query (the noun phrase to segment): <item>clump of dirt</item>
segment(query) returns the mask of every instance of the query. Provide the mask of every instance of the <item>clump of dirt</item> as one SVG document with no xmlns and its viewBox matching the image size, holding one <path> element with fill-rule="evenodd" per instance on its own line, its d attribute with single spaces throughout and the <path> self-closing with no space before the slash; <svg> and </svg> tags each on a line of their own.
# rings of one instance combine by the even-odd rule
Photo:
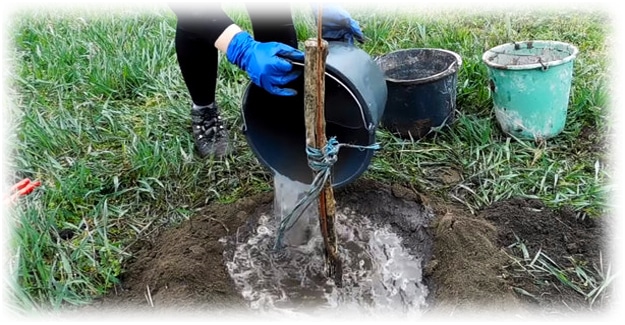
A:
<svg viewBox="0 0 625 325">
<path fill-rule="evenodd" d="M 429 273 L 433 278 L 435 297 L 435 304 L 434 308 L 438 314 L 451 314 L 455 312 L 461 312 L 465 313 L 486 308 L 501 310 L 516 310 L 520 307 L 509 286 L 502 276 L 504 272 L 503 266 L 509 261 L 496 242 L 497 236 L 497 230 L 496 226 L 481 218 L 476 218 L 465 214 L 461 209 L 448 208 L 434 222 L 433 233 L 435 244 L 434 258 L 431 263 Z"/>
<path fill-rule="evenodd" d="M 387 216 L 395 211 L 398 217 L 385 221 L 402 231 L 408 246 L 419 248 L 418 254 L 424 256 L 425 281 L 430 289 L 428 315 L 447 317 L 460 314 L 492 311 L 530 315 L 569 315 L 576 311 L 590 312 L 589 302 L 579 293 L 546 275 L 539 276 L 522 270 L 512 257 L 519 256 L 519 251 L 512 245 L 522 242 L 532 257 L 541 251 L 561 267 L 571 267 L 571 258 L 588 266 L 600 264 L 600 253 L 605 251 L 604 233 L 602 223 L 587 219 L 581 222 L 570 209 L 550 210 L 537 200 L 515 199 L 499 202 L 473 215 L 462 207 L 414 191 L 406 187 L 361 179 L 335 191 L 338 205 L 358 206 L 372 215 L 379 215 L 383 209 Z M 222 314 L 247 312 L 248 307 L 231 280 L 224 264 L 224 244 L 220 242 L 221 238 L 235 236 L 253 226 L 253 219 L 264 211 L 268 211 L 273 203 L 273 193 L 266 193 L 243 199 L 232 204 L 212 204 L 197 211 L 197 215 L 174 228 L 164 229 L 155 237 L 144 241 L 134 253 L 134 258 L 126 265 L 120 286 L 111 294 L 98 300 L 88 308 L 93 310 L 112 309 L 153 313 L 169 310 L 192 312 L 196 310 Z M 428 225 L 420 226 L 404 222 L 403 209 L 393 209 L 402 202 L 429 209 L 433 215 Z"/>
</svg>

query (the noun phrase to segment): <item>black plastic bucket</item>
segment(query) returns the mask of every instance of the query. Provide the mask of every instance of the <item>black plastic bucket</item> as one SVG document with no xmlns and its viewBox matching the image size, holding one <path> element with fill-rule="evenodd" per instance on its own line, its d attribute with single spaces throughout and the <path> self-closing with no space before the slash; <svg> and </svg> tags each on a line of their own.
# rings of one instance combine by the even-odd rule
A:
<svg viewBox="0 0 625 325">
<path fill-rule="evenodd" d="M 361 49 L 343 42 L 329 42 L 329 52 L 326 60 L 325 101 L 326 137 L 336 137 L 339 143 L 346 143 L 361 146 L 369 146 L 375 143 L 375 132 L 383 114 L 387 97 L 387 90 L 383 73 L 369 55 Z M 259 161 L 273 172 L 306 184 L 312 183 L 313 172 L 308 165 L 306 150 L 306 132 L 304 114 L 304 75 L 288 86 L 298 90 L 298 95 L 290 97 L 274 96 L 250 82 L 243 96 L 242 111 L 246 140 Z M 343 147 L 339 150 L 337 162 L 332 167 L 332 186 L 339 187 L 347 184 L 358 178 L 368 167 L 373 154 L 373 150 L 362 150 L 354 148 Z M 295 67 L 303 70 L 303 63 L 295 62 Z"/>
<path fill-rule="evenodd" d="M 388 98 L 381 123 L 382 127 L 403 138 L 422 138 L 434 127 L 439 127 L 454 121 L 456 105 L 457 72 L 462 63 L 461 57 L 454 52 L 442 49 L 427 48 L 421 49 L 416 48 L 395 51 L 377 58 L 376 61 L 385 75 L 388 91 Z"/>
</svg>

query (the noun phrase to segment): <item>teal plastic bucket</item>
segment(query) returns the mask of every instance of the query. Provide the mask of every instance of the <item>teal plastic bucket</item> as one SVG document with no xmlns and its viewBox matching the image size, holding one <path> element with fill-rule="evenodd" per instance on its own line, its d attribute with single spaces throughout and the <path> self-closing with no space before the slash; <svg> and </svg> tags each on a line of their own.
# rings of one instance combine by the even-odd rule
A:
<svg viewBox="0 0 625 325">
<path fill-rule="evenodd" d="M 488 68 L 489 84 L 493 99 L 494 109 L 497 121 L 503 131 L 518 138 L 523 139 L 539 140 L 551 138 L 557 135 L 564 129 L 567 113 L 573 73 L 573 64 L 578 52 L 578 48 L 571 44 L 555 41 L 535 41 L 516 42 L 497 46 L 483 53 L 482 59 Z"/>
</svg>

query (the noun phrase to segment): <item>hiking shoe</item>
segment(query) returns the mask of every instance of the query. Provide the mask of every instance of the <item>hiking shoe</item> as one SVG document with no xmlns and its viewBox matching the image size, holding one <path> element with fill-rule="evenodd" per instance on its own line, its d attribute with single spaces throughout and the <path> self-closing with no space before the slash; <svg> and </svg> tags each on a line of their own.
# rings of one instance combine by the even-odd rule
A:
<svg viewBox="0 0 625 325">
<path fill-rule="evenodd" d="M 229 141 L 228 133 L 218 112 L 218 108 L 214 103 L 206 107 L 196 108 L 191 108 L 191 120 L 192 132 L 194 139 L 196 149 L 202 158 L 213 156 L 219 158 L 226 156 L 231 152 Z"/>
</svg>

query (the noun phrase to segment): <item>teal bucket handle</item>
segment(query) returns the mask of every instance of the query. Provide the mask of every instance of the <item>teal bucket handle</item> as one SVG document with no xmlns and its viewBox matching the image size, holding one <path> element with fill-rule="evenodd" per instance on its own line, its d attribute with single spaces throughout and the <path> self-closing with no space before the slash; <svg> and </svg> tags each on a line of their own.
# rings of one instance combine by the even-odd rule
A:
<svg viewBox="0 0 625 325">
<path fill-rule="evenodd" d="M 482 59 L 488 66 L 495 69 L 514 70 L 524 70 L 537 69 L 546 70 L 550 67 L 564 64 L 574 60 L 579 53 L 579 49 L 574 45 L 558 41 L 549 41 L 538 40 L 534 41 L 513 42 L 497 46 L 487 51 L 483 54 Z M 554 53 L 553 59 L 544 61 L 543 57 L 534 51 L 542 49 Z M 515 59 L 525 57 L 527 62 L 522 63 L 524 61 L 520 59 L 515 62 Z M 536 63 L 529 59 L 535 58 Z"/>
</svg>

